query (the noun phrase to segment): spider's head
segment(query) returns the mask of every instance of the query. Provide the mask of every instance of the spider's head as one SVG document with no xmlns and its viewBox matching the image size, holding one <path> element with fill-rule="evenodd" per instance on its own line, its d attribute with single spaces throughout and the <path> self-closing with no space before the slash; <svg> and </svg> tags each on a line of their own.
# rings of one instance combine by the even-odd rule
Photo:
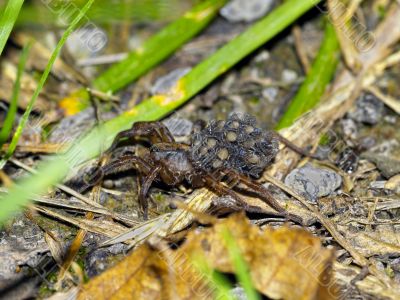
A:
<svg viewBox="0 0 400 300">
<path fill-rule="evenodd" d="M 271 162 L 275 157 L 278 151 L 278 143 L 275 137 L 269 132 L 256 127 L 256 121 L 254 117 L 246 114 L 242 116 L 233 113 L 226 121 L 213 121 L 207 126 L 199 132 L 193 135 L 192 140 L 191 160 L 196 167 L 208 172 L 212 172 L 217 169 L 224 168 L 233 169 L 243 174 L 249 175 L 253 177 L 259 177 L 261 173 Z"/>
</svg>

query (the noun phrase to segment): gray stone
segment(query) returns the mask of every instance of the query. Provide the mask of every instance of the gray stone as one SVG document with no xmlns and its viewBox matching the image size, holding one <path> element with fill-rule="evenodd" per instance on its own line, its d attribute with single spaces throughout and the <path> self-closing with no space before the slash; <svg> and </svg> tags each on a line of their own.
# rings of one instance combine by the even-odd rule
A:
<svg viewBox="0 0 400 300">
<path fill-rule="evenodd" d="M 101 273 L 108 268 L 112 264 L 114 260 L 116 255 L 125 255 L 129 248 L 129 246 L 121 243 L 117 243 L 119 244 L 112 245 L 108 247 L 99 248 L 95 249 L 89 252 L 85 258 L 85 262 L 84 266 L 85 270 L 89 277 L 93 277 Z M 96 244 L 100 241 L 104 241 L 104 239 L 98 235 L 92 235 L 91 240 L 97 241 Z"/>
<path fill-rule="evenodd" d="M 358 122 L 370 125 L 374 125 L 378 123 L 383 116 L 384 108 L 384 104 L 378 99 L 374 95 L 366 93 L 360 96 L 356 103 L 356 106 L 348 114 L 349 117 Z"/>
<path fill-rule="evenodd" d="M 373 152 L 366 152 L 361 155 L 361 159 L 362 158 L 366 159 L 374 163 L 381 173 L 385 178 L 389 178 L 395 175 L 400 174 L 400 160 L 394 159 L 384 155 L 377 154 Z"/>
<path fill-rule="evenodd" d="M 107 42 L 107 33 L 97 26 L 95 28 L 91 28 L 85 27 L 78 29 L 71 33 L 69 37 L 66 42 L 69 52 L 77 59 L 92 57 L 94 56 L 106 46 Z"/>
<path fill-rule="evenodd" d="M 308 164 L 300 168 L 294 169 L 285 179 L 285 184 L 291 187 L 310 201 L 315 202 L 320 197 L 327 196 L 333 193 L 337 189 L 341 186 L 342 180 L 341 176 L 335 172 L 329 169 L 317 168 L 309 164 Z"/>
<path fill-rule="evenodd" d="M 245 291 L 242 287 L 238 286 L 230 290 L 230 292 L 232 296 L 233 299 L 240 300 L 247 300 L 248 298 Z"/>
<path fill-rule="evenodd" d="M 267 99 L 270 103 L 272 103 L 276 100 L 279 93 L 279 89 L 276 87 L 267 87 L 262 90 L 262 96 Z"/>
<path fill-rule="evenodd" d="M 400 258 L 396 258 L 394 259 L 390 262 L 390 264 L 391 268 L 396 272 L 400 273 Z"/>
<path fill-rule="evenodd" d="M 372 147 L 367 148 L 365 149 L 369 151 L 367 152 L 375 153 L 381 155 L 389 156 L 394 156 L 394 152 L 395 153 L 399 150 L 400 146 L 399 140 L 395 139 L 388 139 Z"/>
<path fill-rule="evenodd" d="M 251 22 L 258 19 L 262 17 L 271 10 L 273 5 L 275 1 L 273 0 L 232 0 L 224 6 L 220 11 L 220 14 L 226 19 L 231 22 L 239 22 L 243 21 L 247 22 Z"/>
<path fill-rule="evenodd" d="M 19 280 L 24 277 L 23 272 L 17 272 L 18 267 L 23 266 L 29 266 L 35 270 L 38 265 L 42 260 L 43 254 L 49 250 L 47 243 L 45 242 L 43 232 L 38 226 L 22 216 L 17 216 L 14 222 L 11 226 L 7 227 L 7 231 L 0 231 L 0 290 L 12 285 Z"/>
<path fill-rule="evenodd" d="M 298 77 L 297 73 L 293 70 L 289 69 L 284 69 L 282 72 L 281 76 L 281 80 L 286 83 L 290 83 L 296 80 Z"/>
<path fill-rule="evenodd" d="M 342 127 L 343 132 L 345 136 L 351 139 L 356 139 L 358 135 L 358 131 L 357 126 L 354 120 L 349 118 L 339 120 Z"/>
<path fill-rule="evenodd" d="M 385 187 L 385 185 L 387 181 L 374 181 L 370 183 L 369 187 L 373 189 L 384 189 Z"/>
<path fill-rule="evenodd" d="M 72 142 L 77 139 L 86 131 L 93 127 L 95 123 L 94 113 L 94 109 L 91 107 L 77 114 L 64 118 L 53 128 L 49 136 L 49 142 L 63 144 Z"/>
<path fill-rule="evenodd" d="M 178 68 L 163 76 L 157 79 L 153 86 L 152 86 L 150 90 L 151 94 L 155 95 L 156 94 L 164 94 L 168 93 L 171 88 L 176 84 L 179 79 L 188 73 L 191 69 L 192 68 Z"/>
</svg>

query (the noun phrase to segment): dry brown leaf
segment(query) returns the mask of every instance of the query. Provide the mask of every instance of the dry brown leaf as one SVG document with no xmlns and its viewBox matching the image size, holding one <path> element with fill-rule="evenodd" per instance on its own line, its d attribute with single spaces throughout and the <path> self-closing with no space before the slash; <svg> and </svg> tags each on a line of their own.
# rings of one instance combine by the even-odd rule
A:
<svg viewBox="0 0 400 300">
<path fill-rule="evenodd" d="M 397 255 L 400 251 L 399 241 L 400 239 L 400 234 L 398 229 L 399 225 L 393 225 L 389 224 L 387 225 L 375 225 L 373 229 L 366 228 L 365 231 L 360 231 L 354 232 L 349 230 L 348 226 L 338 226 L 338 229 L 343 232 L 346 239 L 350 241 L 354 248 L 356 249 L 365 256 L 368 257 L 375 255 L 382 255 L 390 256 Z"/>
<path fill-rule="evenodd" d="M 86 78 L 80 73 L 73 68 L 67 63 L 62 60 L 59 56 L 55 61 L 54 65 L 50 73 L 61 81 L 69 81 L 70 86 L 69 87 L 71 90 L 73 83 L 78 82 L 86 84 L 87 82 Z M 48 47 L 37 41 L 36 41 L 31 48 L 29 58 L 27 64 L 27 68 L 34 68 L 38 70 L 43 71 L 46 67 L 48 61 L 52 54 Z M 21 32 L 13 34 L 12 38 L 14 42 L 21 46 L 26 44 L 32 37 L 24 33 Z M 77 86 L 72 88 L 74 89 L 78 87 Z"/>
<path fill-rule="evenodd" d="M 169 253 L 172 258 L 172 253 L 160 252 L 151 248 L 148 244 L 144 244 L 122 261 L 112 268 L 94 279 L 82 287 L 77 299 L 87 300 L 92 299 L 98 300 L 107 299 L 197 299 L 205 299 L 203 295 L 211 293 L 211 291 L 202 279 L 201 275 L 194 270 L 188 263 L 186 257 L 178 255 L 174 256 L 174 260 L 171 264 L 168 258 Z"/>
<path fill-rule="evenodd" d="M 349 266 L 341 263 L 335 262 L 333 265 L 334 272 L 334 276 L 335 280 L 339 286 L 345 286 L 348 288 L 347 293 L 343 295 L 341 299 L 391 299 L 395 300 L 400 299 L 400 290 L 388 288 L 385 284 L 374 276 L 370 275 L 359 281 L 355 283 L 356 289 L 352 284 L 352 282 L 356 276 L 360 274 L 361 269 L 355 266 Z M 362 294 L 362 297 L 359 295 Z M 350 293 L 353 292 L 354 294 Z"/>
<path fill-rule="evenodd" d="M 4 59 L 0 67 L 0 99 L 4 100 L 7 102 L 9 102 L 11 98 L 13 87 L 17 74 L 17 67 L 12 63 L 8 60 Z M 27 73 L 22 74 L 21 83 L 20 95 L 18 105 L 21 109 L 25 109 L 37 85 L 36 81 Z M 35 103 L 34 109 L 39 111 L 50 110 L 50 106 L 47 99 L 45 95 L 41 94 Z"/>
<path fill-rule="evenodd" d="M 213 227 L 205 229 L 201 232 L 192 231 L 182 247 L 174 251 L 153 249 L 147 244 L 142 245 L 121 262 L 83 286 L 77 299 L 161 299 L 210 299 L 213 295 L 212 289 L 205 277 L 192 265 L 196 258 L 203 257 L 207 258 L 209 266 L 222 272 L 233 273 L 234 267 L 231 262 L 228 250 L 224 244 L 224 234 L 229 230 L 244 260 L 247 264 L 253 283 L 256 289 L 271 298 L 276 299 L 335 299 L 335 286 L 331 285 L 331 266 L 333 259 L 333 252 L 322 247 L 319 239 L 304 230 L 285 227 L 276 230 L 268 228 L 262 232 L 259 227 L 250 224 L 243 214 L 238 214 L 217 222 Z"/>
</svg>

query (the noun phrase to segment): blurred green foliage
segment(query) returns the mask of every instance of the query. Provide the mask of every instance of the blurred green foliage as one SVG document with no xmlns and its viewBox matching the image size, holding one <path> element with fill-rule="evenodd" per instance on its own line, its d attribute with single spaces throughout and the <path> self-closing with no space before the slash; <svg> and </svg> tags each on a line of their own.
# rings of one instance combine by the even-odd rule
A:
<svg viewBox="0 0 400 300">
<path fill-rule="evenodd" d="M 123 22 L 128 20 L 131 22 L 142 22 L 159 20 L 160 21 L 169 21 L 178 17 L 192 6 L 201 1 L 195 0 L 116 0 L 112 1 L 106 0 L 96 0 L 91 10 L 87 13 L 87 17 L 92 21 L 100 25 L 119 22 Z M 62 27 L 66 27 L 65 23 L 62 18 L 67 18 L 71 19 L 74 18 L 63 11 L 70 10 L 75 7 L 81 7 L 87 2 L 82 0 L 75 0 L 71 1 L 65 0 L 48 0 L 44 1 L 36 0 L 30 0 L 24 5 L 17 22 L 17 26 L 30 25 L 41 25 Z M 4 3 L 0 2 L 0 12 Z"/>
</svg>

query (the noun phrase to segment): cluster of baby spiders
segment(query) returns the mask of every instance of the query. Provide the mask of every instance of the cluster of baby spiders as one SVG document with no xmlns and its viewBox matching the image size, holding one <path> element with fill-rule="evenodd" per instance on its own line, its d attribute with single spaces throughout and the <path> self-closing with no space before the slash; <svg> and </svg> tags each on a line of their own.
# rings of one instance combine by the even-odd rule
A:
<svg viewBox="0 0 400 300">
<path fill-rule="evenodd" d="M 274 198 L 266 188 L 254 179 L 259 178 L 262 172 L 274 159 L 278 152 L 278 142 L 282 142 L 295 151 L 303 155 L 309 154 L 296 146 L 275 132 L 263 130 L 257 127 L 255 118 L 247 114 L 241 115 L 233 114 L 226 120 L 213 121 L 203 128 L 192 134 L 191 144 L 177 143 L 167 127 L 162 122 L 135 122 L 130 129 L 119 133 L 114 140 L 110 148 L 106 151 L 106 155 L 112 153 L 122 139 L 147 140 L 149 147 L 139 156 L 132 154 L 125 154 L 98 168 L 81 189 L 82 192 L 97 184 L 106 176 L 113 173 L 134 169 L 139 173 L 141 180 L 141 185 L 139 193 L 139 204 L 143 211 L 143 216 L 146 220 L 148 216 L 148 203 L 146 198 L 150 187 L 154 181 L 160 181 L 170 186 L 176 186 L 184 182 L 195 188 L 206 187 L 220 196 L 230 196 L 235 200 L 238 206 L 244 209 L 249 207 L 234 191 L 237 187 L 244 188 L 256 195 L 280 214 L 298 222 L 298 218 L 289 214 Z M 226 185 L 233 182 L 235 185 Z"/>
</svg>

